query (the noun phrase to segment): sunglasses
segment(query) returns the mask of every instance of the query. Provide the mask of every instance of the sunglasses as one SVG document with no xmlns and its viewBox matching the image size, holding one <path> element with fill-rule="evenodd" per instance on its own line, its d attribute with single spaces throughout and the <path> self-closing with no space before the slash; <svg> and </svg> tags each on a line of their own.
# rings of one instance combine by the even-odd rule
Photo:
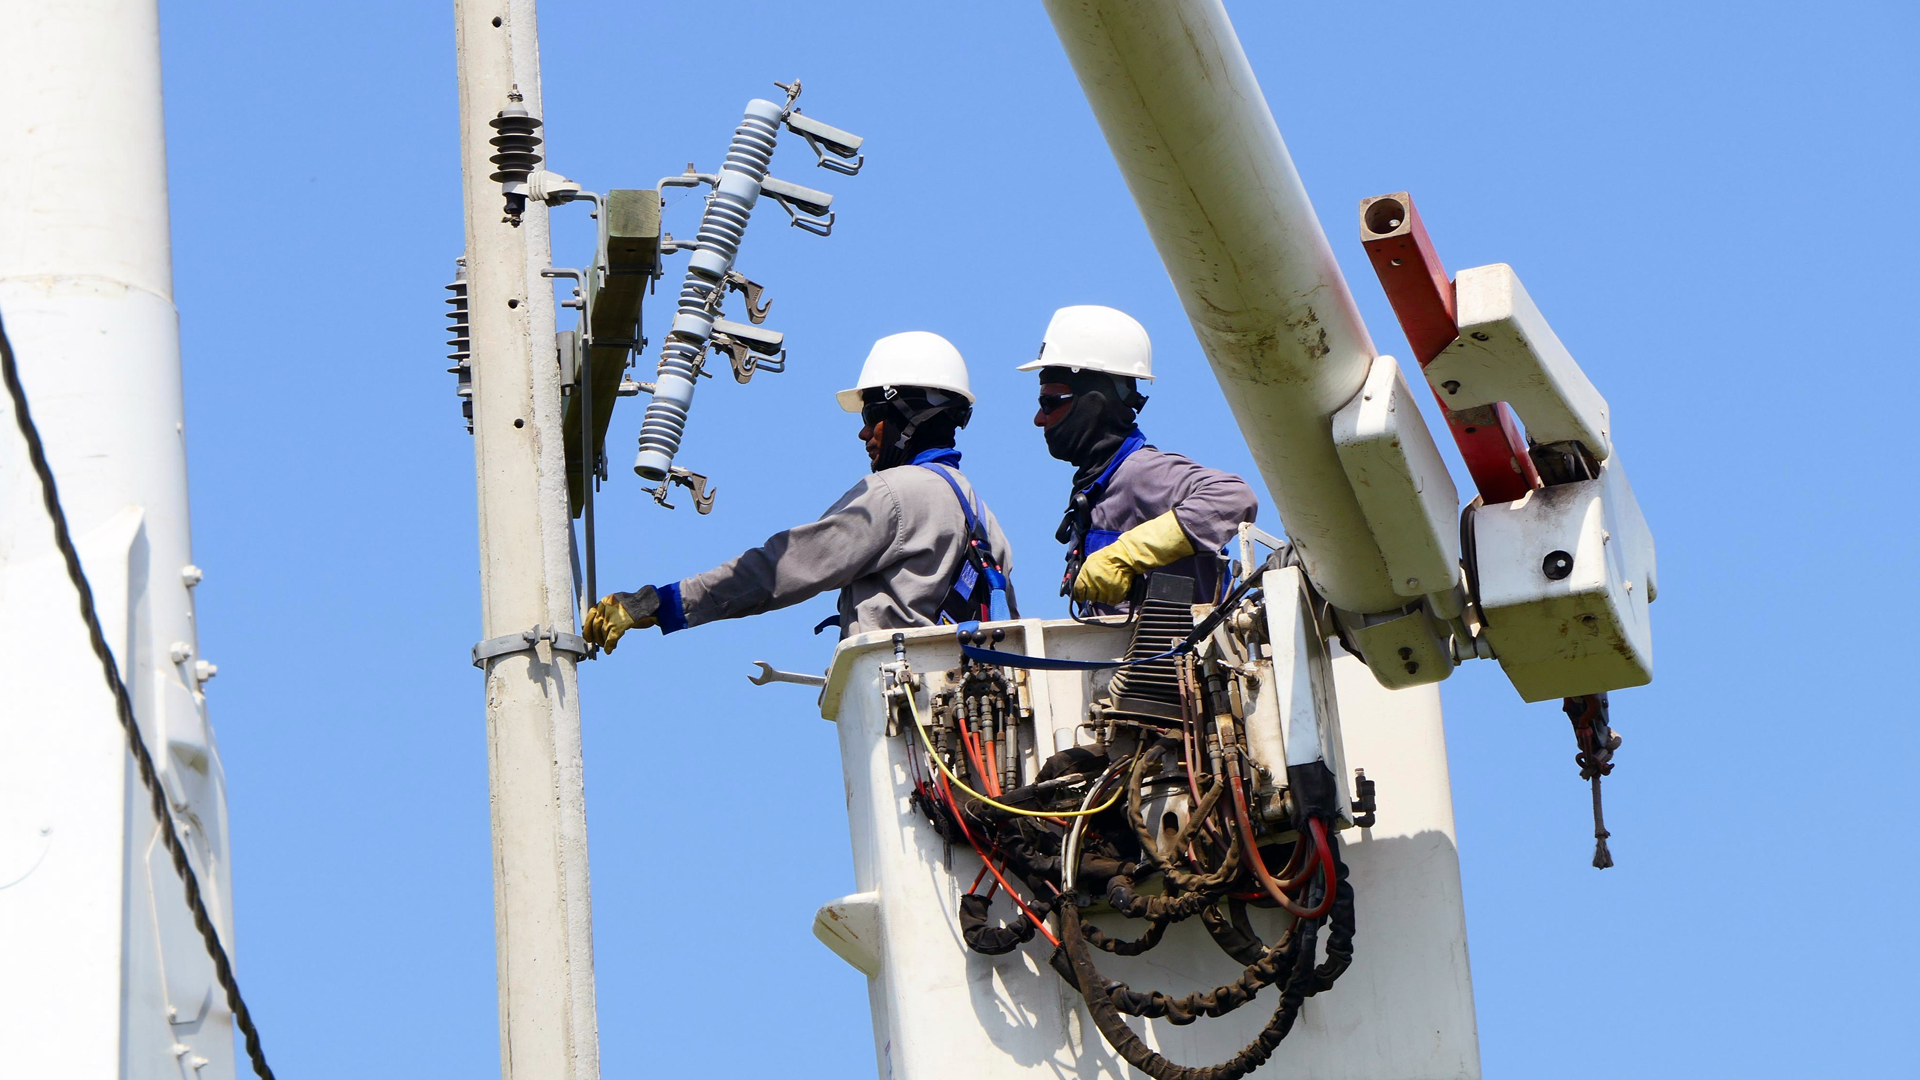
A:
<svg viewBox="0 0 1920 1080">
<path fill-rule="evenodd" d="M 1072 393 L 1065 394 L 1041 394 L 1038 398 L 1038 405 L 1041 412 L 1046 413 L 1051 413 L 1069 404 L 1076 396 Z"/>
<path fill-rule="evenodd" d="M 888 402 L 865 403 L 860 414 L 864 425 L 868 427 L 876 427 L 883 421 L 891 417 L 895 411 L 893 404 Z"/>
</svg>

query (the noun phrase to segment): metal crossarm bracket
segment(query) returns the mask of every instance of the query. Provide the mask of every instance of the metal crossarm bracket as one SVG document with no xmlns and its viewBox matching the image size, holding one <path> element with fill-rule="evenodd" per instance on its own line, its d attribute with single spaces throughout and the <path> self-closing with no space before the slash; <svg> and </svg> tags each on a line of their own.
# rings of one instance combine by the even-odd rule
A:
<svg viewBox="0 0 1920 1080">
<path fill-rule="evenodd" d="M 589 656 L 589 646 L 582 636 L 537 625 L 530 629 L 519 633 L 492 638 L 479 642 L 472 647 L 473 666 L 483 668 L 488 660 L 513 653 L 533 649 L 540 641 L 549 641 L 555 651 L 573 654 L 577 659 Z"/>
</svg>

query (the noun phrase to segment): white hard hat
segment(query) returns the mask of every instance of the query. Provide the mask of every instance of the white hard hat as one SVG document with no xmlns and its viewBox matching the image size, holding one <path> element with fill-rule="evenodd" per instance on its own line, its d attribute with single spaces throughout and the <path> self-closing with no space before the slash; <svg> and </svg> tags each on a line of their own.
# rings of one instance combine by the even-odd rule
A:
<svg viewBox="0 0 1920 1080">
<path fill-rule="evenodd" d="M 1020 371 L 1032 371 L 1050 366 L 1100 372 L 1152 381 L 1152 345 L 1147 331 L 1136 319 L 1114 308 L 1094 305 L 1063 307 L 1055 312 L 1045 332 L 1040 354 L 1036 359 L 1020 366 Z"/>
<path fill-rule="evenodd" d="M 910 386 L 931 388 L 958 394 L 970 405 L 975 401 L 963 356 L 952 343 L 939 335 L 924 331 L 910 331 L 881 338 L 873 346 L 864 363 L 856 386 L 838 392 L 837 399 L 846 412 L 859 413 L 863 406 L 863 392 L 870 389 L 893 386 L 902 387 Z"/>
</svg>

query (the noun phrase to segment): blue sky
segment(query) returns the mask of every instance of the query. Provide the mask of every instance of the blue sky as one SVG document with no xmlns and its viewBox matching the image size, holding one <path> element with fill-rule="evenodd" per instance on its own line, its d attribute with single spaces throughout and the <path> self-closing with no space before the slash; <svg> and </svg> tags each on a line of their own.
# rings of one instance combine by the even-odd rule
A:
<svg viewBox="0 0 1920 1080">
<path fill-rule="evenodd" d="M 1523 706 L 1492 665 L 1470 664 L 1444 687 L 1481 1041 L 1487 1077 L 1895 1075 L 1910 1073 L 1913 872 L 1901 839 L 1917 823 L 1898 771 L 1920 751 L 1905 690 L 1913 646 L 1899 592 L 1916 558 L 1910 448 L 1917 17 L 1907 4 L 1248 4 L 1228 5 L 1381 352 L 1406 349 L 1354 234 L 1359 198 L 1410 188 L 1450 268 L 1510 262 L 1613 407 L 1615 437 L 1660 546 L 1656 683 L 1614 697 L 1625 745 L 1606 790 L 1616 869 L 1588 868 L 1590 817 L 1566 722 L 1552 705 Z M 163 6 L 177 301 L 181 313 L 203 653 L 222 669 L 209 691 L 230 787 L 239 974 L 284 1076 L 486 1076 L 497 1069 L 483 691 L 466 653 L 479 634 L 472 454 L 444 366 L 442 287 L 463 244 L 449 4 L 243 4 L 204 0 Z M 1032 376 L 1017 374 L 1055 306 L 1104 302 L 1134 312 L 1154 334 L 1160 378 L 1142 424 L 1159 444 L 1252 475 L 1251 463 L 1039 4 L 546 4 L 541 23 L 550 166 L 594 188 L 643 187 L 693 161 L 712 169 L 745 101 L 798 74 L 809 113 L 869 137 L 869 167 L 854 179 L 803 168 L 794 143 L 775 170 L 836 193 L 841 224 L 823 241 L 761 215 L 741 256 L 793 348 L 788 373 L 703 386 L 680 462 L 713 476 L 720 502 L 711 517 L 656 509 L 627 470 L 642 405 L 616 413 L 601 520 L 601 582 L 627 588 L 694 573 L 823 508 L 866 467 L 849 419 L 831 402 L 876 336 L 912 328 L 941 331 L 967 354 L 982 404 L 964 442 L 969 470 L 1014 538 L 1019 588 L 1044 609 L 1059 565 L 1051 536 L 1068 477 L 1030 428 Z M 873 1068 L 863 979 L 810 937 L 814 907 L 852 889 L 835 739 L 802 690 L 748 686 L 749 660 L 818 670 L 829 646 L 808 631 L 832 606 L 826 598 L 783 613 L 637 643 L 583 675 L 603 1062 L 609 1078 L 673 1072 L 842 1078 Z M 745 870 L 706 896 L 685 892 L 685 866 L 713 850 L 747 853 Z M 584 211 L 560 211 L 555 262 L 578 266 L 591 242 Z M 744 757 L 783 769 L 777 791 L 742 789 L 722 762 Z M 695 201 L 668 206 L 668 230 L 690 233 Z"/>
</svg>

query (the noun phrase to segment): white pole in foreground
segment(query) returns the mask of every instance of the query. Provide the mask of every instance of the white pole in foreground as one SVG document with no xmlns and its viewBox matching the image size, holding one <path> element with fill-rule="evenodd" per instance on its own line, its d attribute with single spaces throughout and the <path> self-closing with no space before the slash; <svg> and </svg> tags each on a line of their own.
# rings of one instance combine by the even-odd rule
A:
<svg viewBox="0 0 1920 1080">
<path fill-rule="evenodd" d="M 539 275 L 550 263 L 547 208 L 531 199 L 518 225 L 504 221 L 501 185 L 491 179 L 494 130 L 488 125 L 518 91 L 527 114 L 540 116 L 541 96 L 534 0 L 455 0 L 455 11 L 466 222 L 467 266 L 484 640 L 543 630 L 549 637 L 485 660 L 502 1065 L 505 1080 L 597 1080 L 599 1070 L 576 659 L 550 636 L 576 633 L 569 542 L 569 506 L 551 285 Z"/>
<path fill-rule="evenodd" d="M 201 577 L 191 560 L 179 347 L 173 302 L 158 17 L 154 0 L 0 0 L 0 176 L 0 307 L 99 618 L 219 937 L 233 956 L 224 778 L 202 691 L 214 668 L 200 657 L 191 590 Z M 6 1032 L 6 1076 L 189 1077 L 223 1080 L 234 1076 L 233 1020 L 160 835 L 91 645 L 9 402 L 0 441 L 0 983 L 0 1032 Z"/>
</svg>

